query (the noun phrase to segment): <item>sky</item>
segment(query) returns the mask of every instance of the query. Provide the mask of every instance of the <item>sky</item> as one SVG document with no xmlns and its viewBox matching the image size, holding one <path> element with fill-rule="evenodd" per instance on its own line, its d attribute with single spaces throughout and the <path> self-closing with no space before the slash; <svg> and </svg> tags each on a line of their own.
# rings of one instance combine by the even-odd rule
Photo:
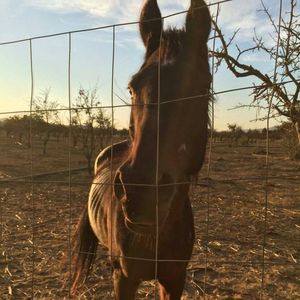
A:
<svg viewBox="0 0 300 300">
<path fill-rule="evenodd" d="M 24 0 L 0 0 L 0 17 L 1 23 L 0 42 L 4 42 L 36 36 L 89 28 L 132 21 L 137 21 L 143 0 Z M 112 28 L 88 32 L 72 34 L 71 78 L 72 104 L 76 103 L 76 95 L 80 87 L 87 89 L 97 87 L 99 100 L 103 106 L 111 104 Z M 68 35 L 35 40 L 33 40 L 34 97 L 38 97 L 45 89 L 50 88 L 50 99 L 57 102 L 63 107 L 68 106 Z M 0 119 L 9 116 L 12 111 L 27 111 L 30 106 L 30 69 L 29 42 L 0 46 Z M 241 28 L 236 41 L 242 48 L 251 45 L 254 28 L 272 44 L 268 34 L 273 31 L 266 18 L 259 10 L 261 6 L 260 0 L 233 0 L 221 5 L 219 23 L 228 38 L 237 28 Z M 116 27 L 116 47 L 114 81 L 114 105 L 124 104 L 120 98 L 130 103 L 130 97 L 127 90 L 127 84 L 131 77 L 138 69 L 143 60 L 144 48 L 139 37 L 138 24 Z M 265 122 L 253 122 L 257 115 L 257 111 L 251 110 L 231 109 L 240 104 L 247 104 L 251 102 L 250 90 L 245 91 L 228 93 L 217 96 L 215 107 L 215 127 L 219 130 L 227 129 L 227 123 L 236 123 L 245 129 L 252 128 L 262 128 L 266 126 Z M 222 91 L 251 85 L 256 82 L 254 78 L 236 79 L 226 67 L 222 66 L 214 76 L 214 85 L 215 91 Z M 250 53 L 244 56 L 243 61 L 258 67 L 266 73 L 272 72 L 274 65 L 270 58 L 265 56 Z M 184 0 L 157 0 L 163 16 L 189 8 L 189 1 Z M 130 108 L 115 108 L 115 125 L 119 128 L 128 127 Z M 167 18 L 164 26 L 183 26 L 185 15 Z M 279 10 L 279 0 L 265 0 L 265 4 L 269 7 L 272 14 L 276 17 Z M 211 6 L 211 12 L 215 14 L 216 6 Z M 206 1 L 212 4 L 217 1 Z M 108 116 L 111 110 L 107 110 Z M 271 125 L 275 125 L 273 120 Z"/>
</svg>

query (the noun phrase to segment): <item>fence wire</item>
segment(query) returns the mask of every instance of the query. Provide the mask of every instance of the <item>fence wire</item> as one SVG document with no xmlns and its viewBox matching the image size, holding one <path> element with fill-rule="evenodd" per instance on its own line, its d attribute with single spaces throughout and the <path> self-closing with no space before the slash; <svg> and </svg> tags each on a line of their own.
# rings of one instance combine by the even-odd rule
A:
<svg viewBox="0 0 300 300">
<path fill-rule="evenodd" d="M 71 108 L 72 106 L 71 83 L 71 73 L 72 51 L 72 34 L 68 32 L 68 87 L 68 91 L 69 119 L 68 152 L 68 170 L 69 168 L 68 177 L 68 199 L 69 205 L 68 240 L 68 265 L 69 263 L 68 269 L 69 275 L 68 286 L 68 290 L 69 298 L 71 298 L 71 286 L 72 286 L 71 282 L 73 277 L 72 274 L 72 237 L 71 239 L 72 233 L 72 171 L 71 173 L 72 157 L 71 153 L 72 145 L 72 112 Z"/>
<path fill-rule="evenodd" d="M 35 214 L 35 199 L 34 192 L 33 171 L 33 144 L 32 123 L 32 115 L 34 96 L 34 80 L 33 59 L 33 54 L 32 41 L 30 38 L 29 43 L 29 48 L 30 70 L 31 87 L 30 92 L 30 121 L 29 125 L 30 153 L 30 176 L 32 181 L 31 188 L 31 192 L 32 214 L 32 260 L 31 258 L 32 264 L 31 285 L 31 289 L 32 297 L 34 294 L 34 285 L 35 263 L 35 228 L 34 223 L 36 219 Z"/>
<path fill-rule="evenodd" d="M 156 300 L 158 296 L 158 287 L 157 289 L 158 281 L 158 264 L 159 260 L 158 256 L 159 246 L 159 178 L 159 171 L 160 161 L 159 163 L 160 158 L 159 154 L 160 150 L 160 118 L 161 96 L 161 58 L 162 60 L 161 54 L 161 50 L 163 34 L 163 26 L 160 31 L 159 44 L 158 60 L 157 89 L 158 98 L 157 101 L 157 122 L 156 145 L 156 159 L 155 182 L 156 186 L 155 188 L 156 196 L 155 194 L 156 200 L 156 226 L 155 257 L 155 279 L 156 283 L 155 285 L 154 296 Z"/>
<path fill-rule="evenodd" d="M 208 250 L 209 252 L 208 245 L 209 230 L 210 222 L 210 212 L 211 190 L 211 186 L 209 183 L 207 186 L 207 198 L 206 196 L 207 203 L 206 226 L 206 231 L 205 254 L 205 265 L 204 282 L 203 293 L 206 298 L 207 273 L 208 265 Z M 207 178 L 211 181 L 211 167 L 212 161 L 213 141 L 215 125 L 215 109 L 214 98 L 211 103 L 210 131 L 209 148 L 208 155 Z M 214 91 L 215 67 L 216 69 L 215 62 L 215 58 L 213 55 L 211 65 L 212 63 L 211 70 L 212 77 L 211 90 L 211 94 L 214 95 Z M 216 38 L 217 32 L 214 28 L 214 33 L 212 51 L 215 52 L 216 44 Z M 217 11 L 215 19 L 216 24 L 218 24 L 218 20 L 220 8 L 219 4 L 217 4 Z"/>
<path fill-rule="evenodd" d="M 262 246 L 263 244 L 262 255 L 262 265 L 261 286 L 261 300 L 264 296 L 265 282 L 265 253 L 267 234 L 268 211 L 269 207 L 269 168 L 269 164 L 270 142 L 269 134 L 270 128 L 270 118 L 273 101 L 274 93 L 274 89 L 271 93 L 269 100 L 269 104 L 266 123 L 267 132 L 266 143 L 266 159 L 265 166 L 266 164 L 265 187 L 265 192 L 264 215 L 264 230 L 263 239 Z M 278 25 L 279 27 L 277 37 L 276 51 L 276 55 L 274 69 L 273 82 L 276 83 L 277 79 L 277 70 L 278 66 L 279 50 L 281 35 L 282 8 L 282 0 L 280 0 L 280 4 L 278 20 Z"/>
<path fill-rule="evenodd" d="M 212 186 L 218 184 L 231 184 L 239 182 L 251 181 L 252 182 L 265 180 L 265 176 L 253 176 L 249 177 L 235 177 L 228 179 L 221 179 L 213 178 L 215 179 L 205 178 L 200 178 L 195 181 L 191 181 L 181 182 L 169 184 L 159 184 L 158 187 L 162 187 L 191 184 L 192 185 L 202 187 Z M 69 184 L 69 181 L 63 180 L 41 180 L 37 179 L 33 180 L 25 180 L 32 177 L 31 175 L 28 176 L 5 179 L 0 180 L 0 184 L 16 183 L 31 184 L 31 183 L 40 184 L 58 184 L 62 185 Z M 108 182 L 102 183 L 93 182 L 92 180 L 88 181 L 82 181 L 74 180 L 71 182 L 75 185 L 98 185 L 105 186 L 109 185 L 118 186 L 122 185 L 119 183 L 112 183 Z M 300 175 L 291 176 L 293 175 L 273 176 L 268 176 L 269 179 L 278 180 L 282 179 L 299 181 Z M 156 187 L 156 184 L 127 183 L 126 186 L 131 186 Z M 36 174 L 32 176 L 35 177 L 43 177 L 55 175 L 62 172 L 55 172 L 53 173 L 48 173 Z"/>
<path fill-rule="evenodd" d="M 111 75 L 111 118 L 112 122 L 111 127 L 111 140 L 110 144 L 111 150 L 110 156 L 111 154 L 110 161 L 110 184 L 111 182 L 112 184 L 114 179 L 113 164 L 113 158 L 114 152 L 113 154 L 114 136 L 114 85 L 115 63 L 115 41 L 116 37 L 115 26 L 113 26 L 112 29 L 112 54 Z M 110 247 L 110 258 L 113 259 L 113 252 L 112 254 L 113 248 L 113 232 L 112 228 L 113 224 L 113 200 L 114 186 L 111 184 L 110 187 L 110 229 L 108 230 Z M 114 274 L 113 266 L 111 266 L 111 275 L 113 279 L 113 272 Z"/>
<path fill-rule="evenodd" d="M 52 34 L 35 36 L 34 37 L 9 41 L 0 42 L 0 46 L 1 46 L 20 43 L 25 42 L 31 40 L 43 39 L 48 38 L 60 36 L 65 36 L 69 34 L 73 34 L 86 32 L 95 31 L 112 28 L 115 27 L 122 27 L 130 25 L 137 25 L 141 23 L 148 23 L 162 19 L 168 19 L 172 17 L 180 15 L 187 14 L 188 10 L 183 10 L 178 12 L 170 14 L 158 19 L 156 18 L 149 19 L 142 22 L 140 21 L 127 22 L 102 26 L 95 27 L 91 28 L 77 30 L 61 32 Z M 219 4 L 228 3 L 226 2 L 231 2 L 234 0 L 221 0 L 223 1 L 219 1 L 212 3 L 206 5 L 209 7 L 214 6 Z M 200 7 L 194 8 L 194 10 L 198 10 L 203 8 L 203 6 L 198 6 Z"/>
<path fill-rule="evenodd" d="M 166 105 L 178 102 L 185 102 L 191 100 L 197 99 L 198 98 L 210 96 L 214 97 L 220 95 L 237 92 L 245 90 L 252 90 L 255 88 L 269 87 L 276 86 L 283 86 L 293 82 L 292 80 L 288 80 L 280 83 L 274 83 L 271 85 L 262 84 L 260 85 L 254 85 L 224 90 L 208 93 L 210 94 L 201 94 L 185 97 L 173 99 L 161 99 L 160 105 Z M 121 105 L 116 104 L 112 107 L 111 105 L 99 105 L 91 106 L 88 108 L 92 110 L 95 109 L 105 109 L 133 107 L 146 106 L 157 106 L 157 103 L 150 103 L 146 104 L 119 104 Z M 87 108 L 75 107 L 61 107 L 63 108 L 50 109 L 42 110 L 44 109 L 37 110 L 33 109 L 31 113 L 42 112 L 40 113 L 47 112 L 52 112 L 75 111 L 85 110 Z M 19 114 L 23 114 L 30 113 L 30 110 L 18 110 L 16 111 L 0 111 L 0 115 Z M 300 82 L 300 79 L 296 79 L 296 82 Z"/>
<path fill-rule="evenodd" d="M 269 135 L 270 129 L 270 115 L 274 93 L 270 94 L 268 113 L 266 122 L 267 128 L 265 164 L 266 170 L 265 176 L 223 179 L 211 179 L 211 169 L 213 145 L 214 119 L 214 105 L 212 101 L 211 114 L 211 127 L 208 154 L 208 161 L 207 178 L 198 183 L 193 181 L 164 184 L 159 184 L 159 170 L 160 112 L 161 105 L 165 105 L 183 101 L 183 102 L 210 95 L 214 97 L 218 95 L 237 92 L 267 86 L 264 84 L 241 87 L 218 91 L 214 91 L 215 58 L 212 56 L 212 84 L 210 94 L 196 95 L 173 99 L 161 99 L 161 54 L 159 49 L 158 72 L 158 96 L 157 103 L 153 104 L 157 106 L 156 167 L 155 184 L 139 184 L 133 183 L 125 185 L 132 186 L 147 186 L 156 188 L 156 228 L 155 259 L 149 259 L 138 257 L 115 256 L 112 251 L 112 233 L 110 237 L 110 253 L 106 255 L 101 255 L 101 258 L 124 258 L 132 260 L 155 262 L 155 280 L 158 281 L 158 262 L 199 262 L 205 264 L 204 285 L 202 290 L 204 298 L 208 297 L 206 289 L 207 281 L 207 270 L 209 265 L 230 265 L 261 266 L 261 298 L 264 298 L 265 280 L 265 269 L 267 265 L 294 265 L 292 261 L 282 260 L 267 260 L 265 256 L 269 202 L 269 179 L 280 179 L 299 180 L 298 176 L 271 176 L 269 168 L 270 139 Z M 208 249 L 210 218 L 210 208 L 211 197 L 219 192 L 212 190 L 214 184 L 220 183 L 227 184 L 248 181 L 264 181 L 264 195 L 265 199 L 263 212 L 264 218 L 264 228 L 262 246 L 262 255 L 261 260 L 246 261 L 230 260 L 208 260 Z M 36 112 L 33 107 L 34 95 L 34 71 L 33 44 L 34 40 L 50 38 L 58 36 L 66 36 L 68 40 L 68 107 L 55 109 L 39 110 L 39 112 L 54 111 L 67 111 L 69 115 L 68 173 L 68 181 L 58 180 L 37 180 L 36 177 L 44 176 L 50 174 L 34 174 L 32 118 L 30 118 L 30 172 L 29 176 L 1 179 L 0 184 L 17 183 L 31 184 L 32 225 L 32 264 L 31 297 L 34 298 L 35 274 L 36 234 L 36 207 L 34 189 L 36 184 L 68 184 L 68 203 L 69 207 L 68 234 L 68 251 L 69 295 L 71 299 L 72 263 L 71 234 L 72 230 L 72 186 L 92 184 L 93 185 L 101 183 L 78 181 L 72 180 L 71 136 L 72 132 L 72 111 L 86 108 L 74 108 L 72 104 L 71 85 L 71 78 L 72 38 L 74 34 L 112 28 L 112 34 L 111 92 L 111 104 L 104 106 L 94 106 L 89 109 L 111 109 L 111 117 L 112 121 L 111 128 L 111 181 L 100 185 L 109 185 L 111 190 L 110 213 L 112 214 L 113 191 L 114 181 L 113 165 L 114 125 L 114 114 L 116 108 L 137 106 L 132 104 L 126 104 L 118 105 L 114 103 L 115 49 L 117 27 L 140 24 L 137 22 L 130 22 L 77 30 L 38 36 L 11 41 L 0 42 L 0 46 L 29 42 L 29 50 L 31 86 L 30 95 L 30 110 L 25 110 L 0 112 L 1 115 L 29 113 L 31 117 Z M 187 260 L 159 259 L 158 255 L 159 237 L 159 187 L 171 185 L 185 185 L 190 184 L 207 188 L 206 195 L 207 202 L 206 226 L 205 258 Z M 277 76 L 280 30 L 277 37 L 277 47 L 276 60 L 274 68 L 274 79 L 273 86 L 287 85 L 293 81 L 288 81 L 277 83 Z M 224 0 L 209 4 L 207 6 L 217 6 L 216 25 L 218 20 L 220 5 L 234 0 Z M 6 203 L 1 199 L 0 207 L 1 233 L 1 243 L 3 239 L 3 207 Z M 189 10 L 185 10 L 162 17 L 164 19 L 187 13 Z M 281 29 L 282 7 L 282 0 L 280 0 L 279 27 Z M 215 51 L 217 34 L 215 29 L 213 39 L 213 51 Z M 158 296 L 156 283 L 154 292 L 155 298 Z M 163 31 L 160 33 L 160 46 L 162 42 Z M 152 19 L 145 22 L 151 22 L 159 19 Z M 91 253 L 81 252 L 87 254 L 97 254 Z"/>
</svg>

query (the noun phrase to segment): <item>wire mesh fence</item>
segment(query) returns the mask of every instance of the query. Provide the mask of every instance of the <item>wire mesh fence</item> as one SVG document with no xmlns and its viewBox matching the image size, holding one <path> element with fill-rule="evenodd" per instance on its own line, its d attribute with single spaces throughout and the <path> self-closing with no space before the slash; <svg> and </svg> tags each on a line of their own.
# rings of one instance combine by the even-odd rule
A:
<svg viewBox="0 0 300 300">
<path fill-rule="evenodd" d="M 159 52 L 158 83 L 158 102 L 153 104 L 157 107 L 157 120 L 156 179 L 154 184 L 147 184 L 131 183 L 130 186 L 146 186 L 156 188 L 156 219 L 155 258 L 118 256 L 130 260 L 155 262 L 155 281 L 158 281 L 158 263 L 163 262 L 190 262 L 187 289 L 187 298 L 211 297 L 220 286 L 212 282 L 215 277 L 213 267 L 221 269 L 226 265 L 253 268 L 256 277 L 248 278 L 250 282 L 260 280 L 259 289 L 254 297 L 266 298 L 266 279 L 267 269 L 278 265 L 295 268 L 297 261 L 291 253 L 290 259 L 274 256 L 268 245 L 268 230 L 272 224 L 269 219 L 273 219 L 270 209 L 270 185 L 276 181 L 299 181 L 300 176 L 287 174 L 283 175 L 277 175 L 270 171 L 270 140 L 269 136 L 270 126 L 270 114 L 274 93 L 270 95 L 268 115 L 266 121 L 267 132 L 265 162 L 260 175 L 245 176 L 219 177 L 213 178 L 214 130 L 214 105 L 212 101 L 211 116 L 211 126 L 209 144 L 207 151 L 207 169 L 201 172 L 202 177 L 199 181 L 159 184 L 159 175 L 160 107 L 164 105 L 171 105 L 176 102 L 185 102 L 209 95 L 195 95 L 188 97 L 173 99 L 161 99 L 161 55 Z M 25 227 L 31 230 L 30 236 L 25 243 L 11 239 L 4 241 L 4 233 L 6 229 L 5 216 L 14 213 L 13 206 L 8 198 L 8 191 L 2 196 L 0 205 L 1 235 L 1 247 L 5 256 L 7 251 L 25 247 L 27 260 L 23 265 L 31 278 L 31 292 L 23 291 L 23 296 L 37 298 L 36 289 L 37 281 L 44 278 L 37 274 L 37 270 L 46 260 L 55 261 L 55 254 L 45 255 L 46 251 L 51 251 L 53 238 L 59 242 L 60 251 L 64 252 L 68 267 L 64 272 L 69 274 L 65 290 L 71 298 L 72 259 L 71 237 L 82 201 L 74 201 L 74 190 L 78 191 L 84 186 L 100 184 L 91 180 L 79 180 L 74 178 L 72 162 L 72 111 L 81 109 L 72 105 L 72 42 L 77 33 L 110 29 L 112 34 L 111 89 L 111 105 L 94 106 L 89 109 L 111 109 L 111 124 L 110 141 L 111 149 L 111 165 L 114 157 L 113 146 L 115 141 L 114 136 L 114 114 L 116 108 L 127 107 L 132 108 L 137 104 L 126 104 L 118 105 L 114 103 L 115 95 L 114 91 L 116 32 L 116 28 L 131 25 L 139 24 L 139 22 L 128 22 L 124 23 L 33 37 L 7 42 L 1 42 L 0 46 L 22 43 L 27 43 L 29 47 L 29 53 L 31 86 L 29 106 L 29 110 L 8 111 L 0 112 L 0 115 L 21 114 L 29 113 L 31 118 L 35 112 L 33 105 L 35 90 L 35 77 L 33 49 L 35 40 L 51 38 L 57 36 L 65 36 L 68 41 L 68 58 L 67 73 L 68 107 L 52 109 L 58 111 L 67 112 L 69 121 L 67 169 L 67 176 L 63 180 L 47 179 L 56 173 L 34 173 L 34 160 L 33 145 L 29 154 L 30 170 L 27 176 L 0 179 L 1 187 L 5 188 L 23 185 L 30 186 L 30 190 L 27 194 L 27 199 L 30 203 L 31 210 L 22 217 L 17 214 L 17 219 L 27 218 Z M 159 259 L 158 254 L 159 229 L 158 224 L 159 187 L 180 185 L 193 184 L 191 199 L 195 216 L 197 221 L 196 232 L 201 232 L 202 241 L 197 240 L 196 250 L 190 260 L 180 260 Z M 223 198 L 225 193 L 236 199 L 231 208 L 239 210 L 241 206 L 249 203 L 263 226 L 258 231 L 262 241 L 250 251 L 247 245 L 253 236 L 248 232 L 249 237 L 235 236 L 222 236 L 216 216 L 222 217 L 223 223 L 225 214 L 221 212 L 217 201 L 227 203 Z M 214 77 L 216 64 L 213 56 L 211 62 L 212 83 L 210 95 L 214 97 L 219 95 L 254 89 L 254 85 L 219 91 L 215 91 Z M 233 185 L 251 184 L 263 194 L 263 204 L 255 199 L 256 195 L 249 198 L 246 194 L 244 199 L 239 199 L 239 193 L 243 194 L 247 189 L 244 185 L 237 188 Z M 65 219 L 66 228 L 62 228 L 60 232 L 49 232 L 49 237 L 44 238 L 40 236 L 40 230 L 47 231 L 51 225 L 60 221 L 60 217 Z M 107 271 L 105 275 L 98 277 L 92 273 L 92 282 L 97 285 L 97 280 L 103 281 L 103 276 L 112 275 L 112 268 L 100 261 L 99 266 Z M 63 187 L 64 201 L 51 201 L 51 197 L 55 197 L 55 190 L 59 184 Z M 157 283 L 152 283 L 143 296 L 158 297 Z M 48 210 L 54 217 L 42 223 L 38 214 L 44 209 Z M 273 85 L 289 85 L 290 81 L 278 83 L 276 79 L 278 63 L 277 58 L 274 68 Z M 113 197 L 114 177 L 112 164 L 110 182 L 101 184 L 110 186 L 111 198 Z M 100 289 L 89 288 L 80 296 L 91 297 Z M 99 253 L 99 261 L 117 257 L 111 252 L 106 254 Z M 103 283 L 107 298 L 113 296 L 112 288 L 108 283 Z M 41 190 L 48 190 L 51 196 L 41 202 Z M 236 260 L 234 254 L 241 249 L 242 244 L 246 249 L 240 258 Z M 222 4 L 233 0 L 223 0 L 208 5 L 216 6 L 217 12 Z M 216 45 L 217 33 L 215 29 L 211 38 L 214 52 Z M 182 11 L 163 17 L 164 20 L 178 15 L 185 14 L 189 11 Z M 30 144 L 34 145 L 31 119 L 30 117 Z M 280 0 L 279 24 L 282 17 L 282 0 Z M 280 40 L 280 30 L 277 39 L 277 57 Z M 218 250 L 216 255 L 212 255 L 212 249 Z M 229 296 L 234 295 L 234 291 L 227 291 Z M 225 253 L 218 253 L 223 246 Z M 214 21 L 218 24 L 218 12 Z M 241 269 L 234 271 L 238 274 L 242 273 Z M 160 44 L 164 33 L 160 33 Z M 278 205 L 277 212 L 283 209 Z M 55 289 L 50 283 L 49 289 Z M 50 296 L 55 297 L 53 290 Z M 294 208 L 294 204 L 290 204 L 290 208 Z M 61 212 L 62 216 L 54 216 Z M 225 254 L 230 250 L 233 254 Z M 60 273 L 56 270 L 55 277 Z M 9 267 L 5 272 L 9 274 Z M 221 270 L 218 276 L 222 277 Z M 22 286 L 19 291 L 22 295 Z M 112 250 L 112 239 L 110 242 Z M 67 209 L 60 209 L 65 208 L 67 202 Z"/>
</svg>

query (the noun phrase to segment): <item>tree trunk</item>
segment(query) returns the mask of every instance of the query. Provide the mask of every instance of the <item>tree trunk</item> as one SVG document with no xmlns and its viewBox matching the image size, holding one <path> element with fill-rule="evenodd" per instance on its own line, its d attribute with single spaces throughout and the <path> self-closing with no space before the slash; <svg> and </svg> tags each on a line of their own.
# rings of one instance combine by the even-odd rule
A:
<svg viewBox="0 0 300 300">
<path fill-rule="evenodd" d="M 48 142 L 50 138 L 50 133 L 48 132 L 45 137 L 44 141 L 43 142 L 43 155 L 46 155 L 46 151 Z"/>
<path fill-rule="evenodd" d="M 300 120 L 297 120 L 294 124 L 295 129 L 298 140 L 298 146 L 300 146 Z"/>
<path fill-rule="evenodd" d="M 78 143 L 78 139 L 77 136 L 73 135 L 73 147 L 76 148 Z"/>
<path fill-rule="evenodd" d="M 91 175 L 93 173 L 92 162 L 91 157 L 87 157 L 87 159 L 88 173 Z"/>
<path fill-rule="evenodd" d="M 33 140 L 33 138 L 29 132 L 28 131 L 27 138 L 27 147 L 30 148 L 31 148 Z"/>
<path fill-rule="evenodd" d="M 46 155 L 47 142 L 48 141 L 44 140 L 43 145 L 43 155 Z"/>
</svg>

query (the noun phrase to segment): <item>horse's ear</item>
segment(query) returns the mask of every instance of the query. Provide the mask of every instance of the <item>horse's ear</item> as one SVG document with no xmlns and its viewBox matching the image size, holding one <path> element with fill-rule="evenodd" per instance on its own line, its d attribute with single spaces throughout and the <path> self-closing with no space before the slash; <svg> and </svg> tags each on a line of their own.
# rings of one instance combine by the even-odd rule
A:
<svg viewBox="0 0 300 300">
<path fill-rule="evenodd" d="M 188 35 L 194 42 L 198 41 L 202 43 L 206 43 L 208 39 L 211 29 L 211 18 L 209 10 L 207 5 L 204 0 L 191 0 L 191 4 L 187 15 L 186 22 L 186 31 Z"/>
<path fill-rule="evenodd" d="M 140 31 L 141 37 L 146 48 L 147 52 L 146 56 L 148 56 L 154 52 L 159 46 L 161 34 L 163 23 L 161 17 L 161 13 L 156 0 L 146 0 L 141 12 L 140 19 Z"/>
</svg>

